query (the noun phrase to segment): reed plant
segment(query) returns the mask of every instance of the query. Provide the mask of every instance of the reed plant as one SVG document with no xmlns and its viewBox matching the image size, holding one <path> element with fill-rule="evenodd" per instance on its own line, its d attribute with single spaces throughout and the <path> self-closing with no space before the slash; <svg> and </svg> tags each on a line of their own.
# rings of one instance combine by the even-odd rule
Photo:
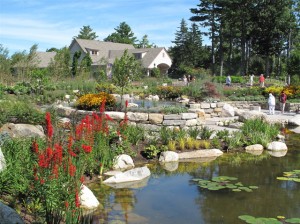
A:
<svg viewBox="0 0 300 224">
<path fill-rule="evenodd" d="M 178 146 L 179 150 L 183 151 L 183 149 L 184 151 L 186 147 L 186 143 L 184 138 L 179 138 L 178 141 Z"/>
<path fill-rule="evenodd" d="M 270 124 L 263 120 L 264 119 L 257 118 L 255 119 L 250 119 L 245 122 L 241 128 L 242 135 L 245 136 L 245 144 L 249 145 L 254 144 L 261 144 L 266 147 L 266 145 L 274 139 L 275 139 L 278 133 L 279 133 L 280 127 L 278 124 Z"/>
<path fill-rule="evenodd" d="M 191 149 L 195 148 L 195 144 L 196 140 L 193 138 L 190 137 L 186 139 L 186 148 L 191 150 Z"/>
<path fill-rule="evenodd" d="M 176 151 L 176 141 L 172 140 L 170 141 L 169 141 L 167 145 L 168 149 L 168 150 L 172 151 Z"/>
</svg>

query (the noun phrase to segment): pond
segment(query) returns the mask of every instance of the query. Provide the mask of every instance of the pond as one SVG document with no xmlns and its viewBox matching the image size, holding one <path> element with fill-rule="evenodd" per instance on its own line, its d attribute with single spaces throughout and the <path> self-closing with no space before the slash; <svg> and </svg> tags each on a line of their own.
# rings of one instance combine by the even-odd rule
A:
<svg viewBox="0 0 300 224">
<path fill-rule="evenodd" d="M 89 186 L 104 207 L 95 212 L 93 223 L 101 223 L 172 224 L 221 224 L 231 224 L 246 223 L 237 217 L 243 215 L 250 215 L 256 217 L 272 217 L 283 216 L 287 218 L 300 218 L 300 182 L 276 180 L 283 175 L 284 171 L 300 170 L 300 134 L 291 134 L 287 137 L 288 153 L 283 157 L 272 157 L 266 152 L 259 156 L 254 156 L 250 154 L 241 153 L 234 155 L 224 155 L 210 162 L 180 162 L 176 171 L 167 171 L 158 164 L 148 164 L 151 174 L 150 178 L 143 183 L 138 189 L 129 187 L 120 189 L 112 188 L 98 182 Z M 246 186 L 253 185 L 259 187 L 251 192 L 235 192 L 228 190 L 210 191 L 201 187 L 192 179 L 199 178 L 210 180 L 216 176 L 228 176 L 235 177 Z"/>
</svg>

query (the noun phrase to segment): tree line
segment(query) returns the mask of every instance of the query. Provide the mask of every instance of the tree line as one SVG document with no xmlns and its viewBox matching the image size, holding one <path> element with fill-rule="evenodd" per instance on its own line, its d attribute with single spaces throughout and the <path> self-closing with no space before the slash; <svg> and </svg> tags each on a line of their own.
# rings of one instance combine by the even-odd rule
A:
<svg viewBox="0 0 300 224">
<path fill-rule="evenodd" d="M 170 77 L 180 77 L 184 74 L 194 73 L 196 76 L 202 73 L 214 75 L 244 75 L 264 73 L 267 77 L 271 76 L 276 77 L 289 75 L 296 79 L 300 79 L 300 3 L 296 0 L 202 0 L 193 8 L 189 9 L 191 13 L 191 26 L 187 24 L 186 20 L 182 19 L 172 41 L 173 45 L 168 50 L 173 62 L 169 72 Z M 55 59 L 49 66 L 49 72 L 55 76 L 73 76 L 83 72 L 89 72 L 91 61 L 87 56 L 84 61 L 78 62 L 79 55 L 75 55 L 71 58 L 68 48 L 66 47 L 61 49 L 51 48 L 46 51 L 53 51 L 57 52 Z M 34 67 L 34 56 L 37 49 L 37 45 L 32 46 L 29 52 L 16 52 L 9 58 L 8 50 L 0 44 L 0 74 L 10 74 L 15 66 L 22 63 L 23 68 L 20 72 L 26 77 Z M 114 32 L 106 37 L 102 41 L 131 44 L 138 48 L 146 48 L 157 47 L 154 43 L 150 43 L 146 34 L 140 41 L 136 38 L 130 26 L 125 22 L 121 22 Z M 83 26 L 78 35 L 72 38 L 88 39 L 94 40 L 98 37 L 90 26 Z M 209 37 L 211 45 L 203 45 L 203 36 Z"/>
</svg>

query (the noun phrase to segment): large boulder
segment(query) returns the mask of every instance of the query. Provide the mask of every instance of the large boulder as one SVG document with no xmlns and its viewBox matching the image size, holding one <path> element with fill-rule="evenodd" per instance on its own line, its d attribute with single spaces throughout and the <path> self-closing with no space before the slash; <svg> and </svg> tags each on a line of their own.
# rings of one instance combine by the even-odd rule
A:
<svg viewBox="0 0 300 224">
<path fill-rule="evenodd" d="M 267 145 L 267 149 L 273 151 L 284 151 L 288 150 L 287 146 L 284 142 L 274 141 L 272 142 Z"/>
<path fill-rule="evenodd" d="M 261 155 L 263 152 L 264 147 L 260 144 L 253 144 L 255 145 L 250 145 L 245 148 L 245 151 L 248 153 L 255 155 Z"/>
<path fill-rule="evenodd" d="M 80 201 L 81 207 L 85 208 L 86 209 L 93 209 L 97 208 L 100 204 L 99 202 L 93 193 L 87 186 L 83 185 L 81 186 L 80 197 Z"/>
<path fill-rule="evenodd" d="M 13 138 L 30 137 L 37 137 L 44 138 L 45 136 L 42 126 L 40 125 L 22 124 L 7 123 L 0 128 L 0 133 L 8 133 L 9 136 Z"/>
<path fill-rule="evenodd" d="M 161 153 L 159 158 L 159 162 L 164 163 L 178 161 L 179 159 L 179 157 L 177 153 L 172 151 L 165 151 Z"/>
<path fill-rule="evenodd" d="M 245 121 L 250 119 L 254 119 L 258 118 L 263 120 L 266 121 L 267 116 L 263 112 L 255 111 L 244 111 L 240 113 L 239 116 L 238 120 L 241 122 L 245 122 Z"/>
<path fill-rule="evenodd" d="M 145 166 L 143 167 L 135 168 L 124 172 L 120 172 L 109 178 L 103 181 L 103 183 L 110 184 L 120 183 L 127 182 L 135 181 L 139 181 L 147 177 L 151 174 L 149 169 Z"/>
<path fill-rule="evenodd" d="M 13 209 L 6 205 L 1 202 L 0 203 L 0 223 L 3 224 L 23 224 L 25 223 L 17 212 Z"/>
<path fill-rule="evenodd" d="M 294 117 L 288 120 L 288 124 L 291 125 L 296 126 L 300 126 L 300 114 L 296 114 Z"/>
<path fill-rule="evenodd" d="M 234 117 L 235 114 L 234 107 L 232 107 L 232 106 L 228 104 L 224 104 L 224 105 L 221 112 L 221 117 Z"/>
<path fill-rule="evenodd" d="M 114 164 L 113 168 L 116 169 L 129 169 L 134 167 L 134 163 L 132 158 L 128 155 L 124 154 L 122 154 L 118 156 L 114 159 Z"/>
<path fill-rule="evenodd" d="M 218 149 L 200 149 L 202 150 L 198 150 L 187 152 L 179 153 L 179 160 L 186 159 L 198 158 L 207 157 L 217 157 L 222 155 L 224 153 L 220 150 Z"/>
</svg>

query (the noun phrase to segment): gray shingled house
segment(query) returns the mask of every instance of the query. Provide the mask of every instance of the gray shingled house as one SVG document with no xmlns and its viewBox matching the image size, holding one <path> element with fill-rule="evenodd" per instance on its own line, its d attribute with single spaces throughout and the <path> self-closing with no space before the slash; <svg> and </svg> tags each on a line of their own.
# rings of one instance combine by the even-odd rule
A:
<svg viewBox="0 0 300 224">
<path fill-rule="evenodd" d="M 55 59 L 54 58 L 56 54 L 56 52 L 36 52 L 35 55 L 36 55 L 30 63 L 28 65 L 28 62 L 24 61 L 20 61 L 16 64 L 13 67 L 13 74 L 23 73 L 28 67 L 35 68 L 43 69 L 48 67 L 49 66 L 51 61 Z"/>
<path fill-rule="evenodd" d="M 84 56 L 89 53 L 92 60 L 92 68 L 96 70 L 100 66 L 106 66 L 107 70 L 107 75 L 109 76 L 115 59 L 121 57 L 127 48 L 128 52 L 134 55 L 136 59 L 141 60 L 141 64 L 146 70 L 149 76 L 151 69 L 155 68 L 159 68 L 162 74 L 166 74 L 172 63 L 172 62 L 165 48 L 143 48 L 135 49 L 133 45 L 127 44 L 108 42 L 94 40 L 78 39 L 74 38 L 69 48 L 71 55 L 71 59 L 76 51 L 81 51 L 81 56 L 78 60 L 82 60 Z"/>
</svg>

